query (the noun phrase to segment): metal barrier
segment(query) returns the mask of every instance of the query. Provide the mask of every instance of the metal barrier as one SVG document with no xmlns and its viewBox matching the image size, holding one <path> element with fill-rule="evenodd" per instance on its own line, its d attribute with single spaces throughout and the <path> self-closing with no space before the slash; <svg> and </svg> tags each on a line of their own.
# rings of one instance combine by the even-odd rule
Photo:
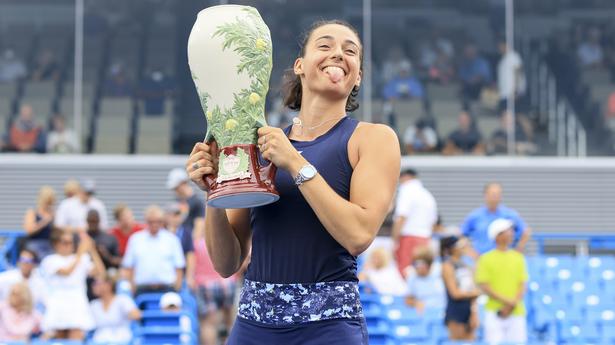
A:
<svg viewBox="0 0 615 345">
<path fill-rule="evenodd" d="M 564 242 L 572 242 L 575 247 L 575 255 L 588 255 L 591 250 L 615 250 L 615 233 L 611 234 L 599 233 L 577 233 L 573 234 L 569 233 L 533 233 L 531 239 L 537 243 L 537 254 L 544 254 L 545 250 L 545 246 L 547 246 L 549 241 L 555 241 L 560 243 Z"/>
</svg>

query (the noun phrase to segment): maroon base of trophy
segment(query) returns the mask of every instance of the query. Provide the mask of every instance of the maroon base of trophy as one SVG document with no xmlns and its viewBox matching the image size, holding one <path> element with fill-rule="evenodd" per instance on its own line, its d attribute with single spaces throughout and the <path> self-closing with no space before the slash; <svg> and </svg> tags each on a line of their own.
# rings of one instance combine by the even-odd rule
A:
<svg viewBox="0 0 615 345">
<path fill-rule="evenodd" d="M 270 161 L 266 166 L 262 164 L 259 158 L 259 152 L 255 144 L 241 144 L 224 147 L 218 151 L 219 156 L 218 173 L 214 176 L 206 176 L 205 181 L 209 187 L 209 191 L 207 202 L 209 206 L 219 208 L 250 208 L 265 205 L 277 201 L 280 197 L 273 184 L 276 168 Z M 217 151 L 214 143 L 213 152 Z"/>
</svg>

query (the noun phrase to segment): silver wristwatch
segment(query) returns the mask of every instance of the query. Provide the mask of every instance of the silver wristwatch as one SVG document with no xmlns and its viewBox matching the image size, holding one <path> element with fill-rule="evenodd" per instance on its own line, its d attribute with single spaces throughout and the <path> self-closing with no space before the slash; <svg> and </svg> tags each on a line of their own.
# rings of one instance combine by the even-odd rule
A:
<svg viewBox="0 0 615 345">
<path fill-rule="evenodd" d="M 300 169 L 297 175 L 294 179 L 295 185 L 299 186 L 305 182 L 310 180 L 314 178 L 316 176 L 317 172 L 316 168 L 312 165 L 311 164 L 307 164 Z"/>
</svg>

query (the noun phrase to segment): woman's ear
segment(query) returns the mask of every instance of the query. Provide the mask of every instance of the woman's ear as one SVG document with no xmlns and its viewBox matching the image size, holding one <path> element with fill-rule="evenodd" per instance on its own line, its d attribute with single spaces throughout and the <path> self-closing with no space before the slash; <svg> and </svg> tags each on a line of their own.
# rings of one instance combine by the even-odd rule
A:
<svg viewBox="0 0 615 345">
<path fill-rule="evenodd" d="M 299 76 L 303 74 L 303 65 L 302 67 L 303 59 L 301 58 L 297 58 L 295 61 L 293 68 L 294 74 Z"/>
<path fill-rule="evenodd" d="M 357 89 L 361 87 L 360 86 L 362 78 L 362 70 L 359 70 L 359 73 L 355 82 L 355 85 Z"/>
</svg>

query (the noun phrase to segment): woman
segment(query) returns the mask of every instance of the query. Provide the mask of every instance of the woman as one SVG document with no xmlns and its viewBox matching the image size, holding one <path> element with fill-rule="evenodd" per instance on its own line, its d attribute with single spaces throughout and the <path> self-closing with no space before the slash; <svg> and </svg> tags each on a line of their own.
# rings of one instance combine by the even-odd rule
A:
<svg viewBox="0 0 615 345">
<path fill-rule="evenodd" d="M 115 286 L 115 279 L 108 275 L 95 281 L 93 291 L 98 298 L 94 300 L 89 304 L 95 321 L 96 329 L 92 339 L 96 342 L 103 343 L 109 342 L 124 343 L 129 343 L 132 338 L 132 334 L 130 324 L 130 320 L 139 320 L 141 317 L 141 313 L 132 299 L 126 295 L 116 295 Z"/>
<path fill-rule="evenodd" d="M 94 321 L 91 314 L 86 293 L 86 277 L 91 276 L 97 276 L 105 272 L 104 266 L 90 237 L 85 233 L 80 233 L 80 242 L 76 254 L 74 250 L 74 234 L 64 231 L 54 231 L 51 242 L 55 252 L 43 260 L 41 266 L 48 288 L 47 304 L 43 321 L 44 339 L 55 338 L 77 340 L 83 340 L 85 332 L 94 327 Z"/>
<path fill-rule="evenodd" d="M 406 283 L 396 267 L 391 264 L 391 254 L 384 247 L 379 247 L 372 250 L 370 256 L 365 268 L 358 276 L 360 280 L 369 282 L 369 283 L 374 289 L 376 293 L 386 295 L 402 296 L 406 295 L 407 291 Z"/>
<path fill-rule="evenodd" d="M 42 316 L 34 308 L 32 295 L 27 282 L 20 282 L 15 284 L 11 287 L 9 296 L 7 300 L 0 302 L 0 341 L 28 341 L 34 332 L 38 332 Z"/>
<path fill-rule="evenodd" d="M 356 30 L 344 21 L 328 21 L 315 23 L 305 36 L 299 57 L 294 61 L 293 76 L 286 88 L 285 105 L 300 112 L 293 125 L 285 130 L 269 127 L 259 128 L 258 144 L 263 157 L 273 162 L 278 168 L 275 183 L 281 199 L 273 204 L 251 209 L 218 209 L 209 207 L 206 213 L 206 244 L 215 269 L 225 278 L 238 271 L 250 252 L 251 258 L 240 299 L 238 316 L 228 340 L 228 345 L 273 344 L 367 344 L 367 333 L 359 299 L 356 271 L 356 257 L 370 245 L 384 220 L 395 190 L 400 168 L 400 150 L 397 137 L 391 129 L 383 125 L 360 123 L 345 114 L 358 108 L 356 98 L 361 80 L 362 47 Z M 202 178 L 217 171 L 215 153 L 208 144 L 197 142 L 185 166 L 192 180 L 202 189 L 208 191 Z"/>
<path fill-rule="evenodd" d="M 27 235 L 26 247 L 37 253 L 37 256 L 41 259 L 50 254 L 52 250 L 50 242 L 50 238 L 53 226 L 54 210 L 54 205 L 56 200 L 54 188 L 48 186 L 42 186 L 39 191 L 36 209 L 28 209 L 25 214 L 23 227 Z"/>
<path fill-rule="evenodd" d="M 442 270 L 442 275 L 447 293 L 447 303 L 445 321 L 449 331 L 449 336 L 451 340 L 474 340 L 474 333 L 478 326 L 479 319 L 476 300 L 480 293 L 474 282 L 473 275 L 473 270 L 463 261 L 463 257 L 466 251 L 468 243 L 467 239 L 452 236 L 441 239 L 441 254 L 443 259 Z"/>
</svg>

